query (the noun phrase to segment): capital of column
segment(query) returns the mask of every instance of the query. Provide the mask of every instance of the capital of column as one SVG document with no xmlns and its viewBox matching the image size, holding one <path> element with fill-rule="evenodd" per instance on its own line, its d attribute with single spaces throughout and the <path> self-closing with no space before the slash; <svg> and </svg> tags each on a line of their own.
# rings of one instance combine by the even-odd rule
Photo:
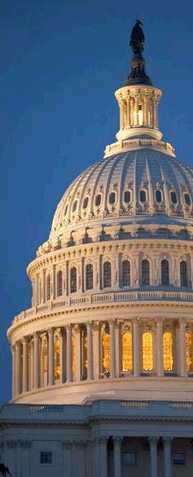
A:
<svg viewBox="0 0 193 477">
<path fill-rule="evenodd" d="M 169 436 L 163 436 L 162 439 L 165 447 L 166 446 L 171 446 L 171 445 L 173 438 Z"/>
<path fill-rule="evenodd" d="M 100 436 L 98 441 L 100 446 L 106 446 L 108 441 L 108 437 L 106 436 Z"/>
<path fill-rule="evenodd" d="M 29 449 L 31 445 L 31 441 L 25 440 L 19 440 L 19 443 L 22 448 L 27 450 L 28 449 Z"/>
<path fill-rule="evenodd" d="M 157 328 L 158 327 L 162 328 L 163 326 L 164 321 L 164 317 L 158 317 L 156 320 L 157 324 Z"/>
<path fill-rule="evenodd" d="M 140 323 L 140 317 L 136 317 L 132 319 L 132 322 L 134 327 L 138 327 Z"/>
<path fill-rule="evenodd" d="M 28 336 L 24 336 L 22 339 L 22 343 L 23 345 L 28 344 L 29 337 Z"/>
<path fill-rule="evenodd" d="M 187 318 L 183 317 L 180 317 L 179 320 L 180 327 L 186 327 L 187 322 Z"/>
<path fill-rule="evenodd" d="M 148 439 L 150 445 L 157 445 L 159 438 L 158 436 L 149 436 Z"/>
<path fill-rule="evenodd" d="M 67 440 L 65 440 L 61 442 L 62 447 L 67 448 L 71 448 L 73 444 L 73 441 Z"/>
<path fill-rule="evenodd" d="M 113 436 L 113 441 L 115 445 L 118 444 L 116 445 L 121 444 L 122 441 L 122 437 L 120 436 Z"/>
<path fill-rule="evenodd" d="M 54 328 L 50 327 L 48 330 L 49 337 L 50 336 L 52 336 L 54 332 Z"/>
<path fill-rule="evenodd" d="M 7 440 L 6 443 L 8 449 L 15 449 L 17 444 L 17 441 L 10 439 L 12 440 Z"/>
</svg>

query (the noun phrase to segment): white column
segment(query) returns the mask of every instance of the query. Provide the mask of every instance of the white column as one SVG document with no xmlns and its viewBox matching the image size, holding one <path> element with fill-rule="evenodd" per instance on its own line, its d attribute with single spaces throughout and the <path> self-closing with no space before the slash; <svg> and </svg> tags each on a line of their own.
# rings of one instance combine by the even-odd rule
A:
<svg viewBox="0 0 193 477">
<path fill-rule="evenodd" d="M 114 378 L 115 376 L 115 321 L 116 320 L 112 319 L 109 321 L 110 331 L 110 378 Z"/>
<path fill-rule="evenodd" d="M 16 357 L 15 346 L 12 346 L 12 398 L 13 400 L 16 394 L 16 388 L 15 390 L 16 386 Z"/>
<path fill-rule="evenodd" d="M 37 332 L 35 332 L 33 336 L 34 336 L 34 387 L 35 389 L 39 388 L 40 384 L 40 368 L 39 343 L 39 336 Z"/>
<path fill-rule="evenodd" d="M 60 382 L 61 384 L 65 382 L 66 378 L 66 365 L 65 354 L 66 356 L 65 349 L 65 332 L 64 328 L 61 328 L 60 331 Z"/>
<path fill-rule="evenodd" d="M 130 95 L 128 92 L 127 101 L 127 126 L 131 127 L 130 126 Z"/>
<path fill-rule="evenodd" d="M 187 376 L 186 365 L 186 319 L 182 318 L 179 319 L 180 329 L 180 336 L 179 345 L 180 363 L 180 375 L 183 377 Z"/>
<path fill-rule="evenodd" d="M 139 318 L 135 318 L 133 321 L 133 373 L 134 377 L 135 377 L 139 376 L 140 372 L 140 355 L 139 336 Z"/>
<path fill-rule="evenodd" d="M 120 129 L 123 129 L 124 127 L 124 105 L 122 99 L 120 102 L 119 100 L 120 114 Z"/>
<path fill-rule="evenodd" d="M 99 322 L 94 322 L 93 327 L 93 359 L 94 375 L 94 379 L 99 379 L 100 371 L 100 329 Z"/>
<path fill-rule="evenodd" d="M 93 463 L 92 470 L 92 475 L 95 477 L 101 477 L 100 474 L 100 460 L 99 447 L 99 443 L 98 439 L 94 439 L 92 443 L 93 445 L 92 450 L 92 454 L 93 460 L 92 458 Z"/>
<path fill-rule="evenodd" d="M 113 438 L 114 448 L 114 477 L 121 477 L 122 472 L 121 457 L 121 445 L 122 441 L 121 437 L 118 436 Z"/>
<path fill-rule="evenodd" d="M 16 350 L 16 396 L 18 396 L 21 392 L 21 347 L 20 342 L 16 342 L 15 348 Z"/>
<path fill-rule="evenodd" d="M 101 437 L 99 440 L 99 453 L 100 471 L 100 477 L 107 477 L 107 438 L 105 437 Z"/>
<path fill-rule="evenodd" d="M 22 344 L 23 342 L 23 393 L 27 392 L 28 388 L 28 338 L 26 337 L 24 337 Z"/>
<path fill-rule="evenodd" d="M 157 449 L 158 437 L 156 436 L 151 436 L 150 438 L 149 436 L 150 452 L 150 477 L 158 477 L 158 464 Z"/>
<path fill-rule="evenodd" d="M 162 318 L 158 318 L 157 321 L 157 374 L 158 376 L 162 376 L 164 375 L 163 366 L 163 320 Z"/>
<path fill-rule="evenodd" d="M 71 454 L 72 442 L 67 440 L 62 442 L 63 452 L 63 472 L 65 477 L 71 477 Z"/>
<path fill-rule="evenodd" d="M 136 124 L 138 127 L 139 123 L 139 116 L 138 115 L 139 107 L 138 102 L 139 104 L 139 99 L 137 95 L 136 95 L 135 99 L 136 105 Z"/>
<path fill-rule="evenodd" d="M 81 330 L 80 325 L 75 325 L 74 330 L 75 341 L 76 351 L 76 382 L 79 382 L 81 379 Z"/>
<path fill-rule="evenodd" d="M 171 462 L 171 445 L 172 439 L 169 437 L 163 437 L 164 449 L 164 477 L 172 477 Z"/>
<path fill-rule="evenodd" d="M 148 126 L 148 97 L 149 96 L 145 95 L 144 102 L 144 124 L 147 128 Z"/>
<path fill-rule="evenodd" d="M 87 322 L 86 324 L 87 328 L 87 341 L 88 345 L 87 352 L 88 353 L 87 357 L 88 361 L 87 378 L 88 379 L 90 380 L 93 379 L 93 347 L 92 330 L 92 324 L 91 322 Z"/>
<path fill-rule="evenodd" d="M 31 457 L 30 452 L 31 442 L 27 440 L 20 440 L 21 452 L 21 464 L 22 470 L 21 475 L 24 476 L 28 476 L 30 475 Z"/>
<path fill-rule="evenodd" d="M 67 353 L 66 357 L 67 365 L 67 377 L 66 381 L 69 382 L 73 381 L 72 380 L 72 330 L 71 325 L 67 325 L 66 328 L 66 341 Z"/>
<path fill-rule="evenodd" d="M 50 386 L 54 385 L 54 332 L 53 328 L 51 328 L 48 330 L 49 342 L 49 348 L 48 346 L 49 353 L 48 357 L 49 367 L 49 384 Z"/>
<path fill-rule="evenodd" d="M 115 360 L 116 370 L 116 377 L 120 377 L 121 376 L 122 366 L 122 348 L 120 340 L 121 340 L 120 324 L 118 320 L 116 321 L 115 330 L 115 348 L 116 356 Z"/>
</svg>

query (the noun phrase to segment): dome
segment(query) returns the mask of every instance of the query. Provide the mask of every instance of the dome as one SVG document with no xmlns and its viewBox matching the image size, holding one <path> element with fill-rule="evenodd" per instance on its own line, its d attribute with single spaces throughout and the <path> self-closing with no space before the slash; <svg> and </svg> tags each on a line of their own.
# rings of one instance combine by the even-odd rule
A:
<svg viewBox="0 0 193 477">
<path fill-rule="evenodd" d="M 121 217 L 131 221 L 134 216 L 158 216 L 186 217 L 193 218 L 193 170 L 173 156 L 150 147 L 140 147 L 140 148 L 112 155 L 93 165 L 77 177 L 69 187 L 60 201 L 54 216 L 50 238 L 70 229 L 78 223 L 85 225 L 103 218 L 107 219 Z M 149 141 L 143 138 L 143 142 Z"/>
</svg>

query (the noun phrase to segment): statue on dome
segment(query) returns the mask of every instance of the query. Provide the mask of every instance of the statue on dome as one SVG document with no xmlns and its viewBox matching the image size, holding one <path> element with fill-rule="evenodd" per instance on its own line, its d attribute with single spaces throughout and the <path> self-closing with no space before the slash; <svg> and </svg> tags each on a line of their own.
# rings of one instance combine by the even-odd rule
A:
<svg viewBox="0 0 193 477">
<path fill-rule="evenodd" d="M 142 22 L 138 20 L 136 20 L 136 23 L 133 28 L 131 34 L 130 41 L 130 45 L 132 49 L 133 53 L 138 55 L 142 53 L 144 49 L 145 37 L 143 31 L 142 27 L 141 29 Z"/>
</svg>

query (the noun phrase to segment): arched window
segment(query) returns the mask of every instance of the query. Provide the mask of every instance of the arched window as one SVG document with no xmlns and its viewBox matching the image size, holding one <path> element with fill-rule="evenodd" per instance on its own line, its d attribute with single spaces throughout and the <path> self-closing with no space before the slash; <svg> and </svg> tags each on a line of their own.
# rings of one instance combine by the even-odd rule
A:
<svg viewBox="0 0 193 477">
<path fill-rule="evenodd" d="M 148 332 L 144 332 L 142 336 L 142 362 L 143 370 L 146 371 L 152 371 L 153 369 L 153 346 L 152 333 Z"/>
<path fill-rule="evenodd" d="M 86 267 L 86 290 L 93 289 L 93 268 L 92 264 L 88 264 Z"/>
<path fill-rule="evenodd" d="M 60 377 L 60 343 L 58 339 L 58 337 L 55 342 L 54 349 L 54 371 L 55 379 L 59 379 Z"/>
<path fill-rule="evenodd" d="M 47 300 L 50 300 L 51 291 L 50 282 L 50 273 L 47 277 Z"/>
<path fill-rule="evenodd" d="M 142 262 L 142 285 L 147 286 L 150 284 L 150 280 L 149 267 L 149 261 L 145 259 Z"/>
<path fill-rule="evenodd" d="M 128 260 L 124 260 L 122 266 L 123 283 L 123 286 L 130 286 L 130 262 Z"/>
<path fill-rule="evenodd" d="M 47 347 L 46 343 L 44 343 L 42 353 L 43 368 L 43 372 L 46 373 L 48 369 L 48 362 L 47 351 Z"/>
<path fill-rule="evenodd" d="M 103 372 L 109 372 L 110 370 L 110 335 L 108 334 L 103 334 L 102 339 L 102 358 L 103 368 Z"/>
<path fill-rule="evenodd" d="M 173 344 L 172 333 L 168 331 L 165 331 L 163 335 L 163 351 L 164 371 L 172 371 L 173 369 Z"/>
<path fill-rule="evenodd" d="M 111 287 L 111 266 L 110 262 L 105 262 L 104 265 L 103 270 L 104 268 L 104 288 Z"/>
<path fill-rule="evenodd" d="M 188 372 L 192 372 L 193 371 L 192 360 L 192 334 L 188 332 L 186 332 L 186 369 Z"/>
<path fill-rule="evenodd" d="M 132 371 L 132 336 L 131 332 L 124 332 L 122 335 L 122 371 Z"/>
<path fill-rule="evenodd" d="M 70 292 L 73 293 L 77 291 L 77 272 L 76 267 L 72 267 L 70 271 Z"/>
<path fill-rule="evenodd" d="M 169 265 L 168 260 L 164 259 L 163 261 L 162 259 L 161 266 L 161 281 L 162 285 L 169 285 Z"/>
<path fill-rule="evenodd" d="M 181 261 L 180 264 L 180 283 L 181 287 L 187 287 L 188 283 L 187 278 L 187 265 L 186 261 Z"/>
<path fill-rule="evenodd" d="M 161 203 L 162 199 L 161 191 L 159 189 L 157 190 L 156 191 L 156 201 L 157 203 Z"/>
<path fill-rule="evenodd" d="M 76 341 L 73 334 L 72 335 L 72 378 L 74 378 L 76 374 Z"/>
<path fill-rule="evenodd" d="M 58 271 L 57 274 L 57 296 L 61 296 L 62 294 L 62 271 Z"/>
</svg>

